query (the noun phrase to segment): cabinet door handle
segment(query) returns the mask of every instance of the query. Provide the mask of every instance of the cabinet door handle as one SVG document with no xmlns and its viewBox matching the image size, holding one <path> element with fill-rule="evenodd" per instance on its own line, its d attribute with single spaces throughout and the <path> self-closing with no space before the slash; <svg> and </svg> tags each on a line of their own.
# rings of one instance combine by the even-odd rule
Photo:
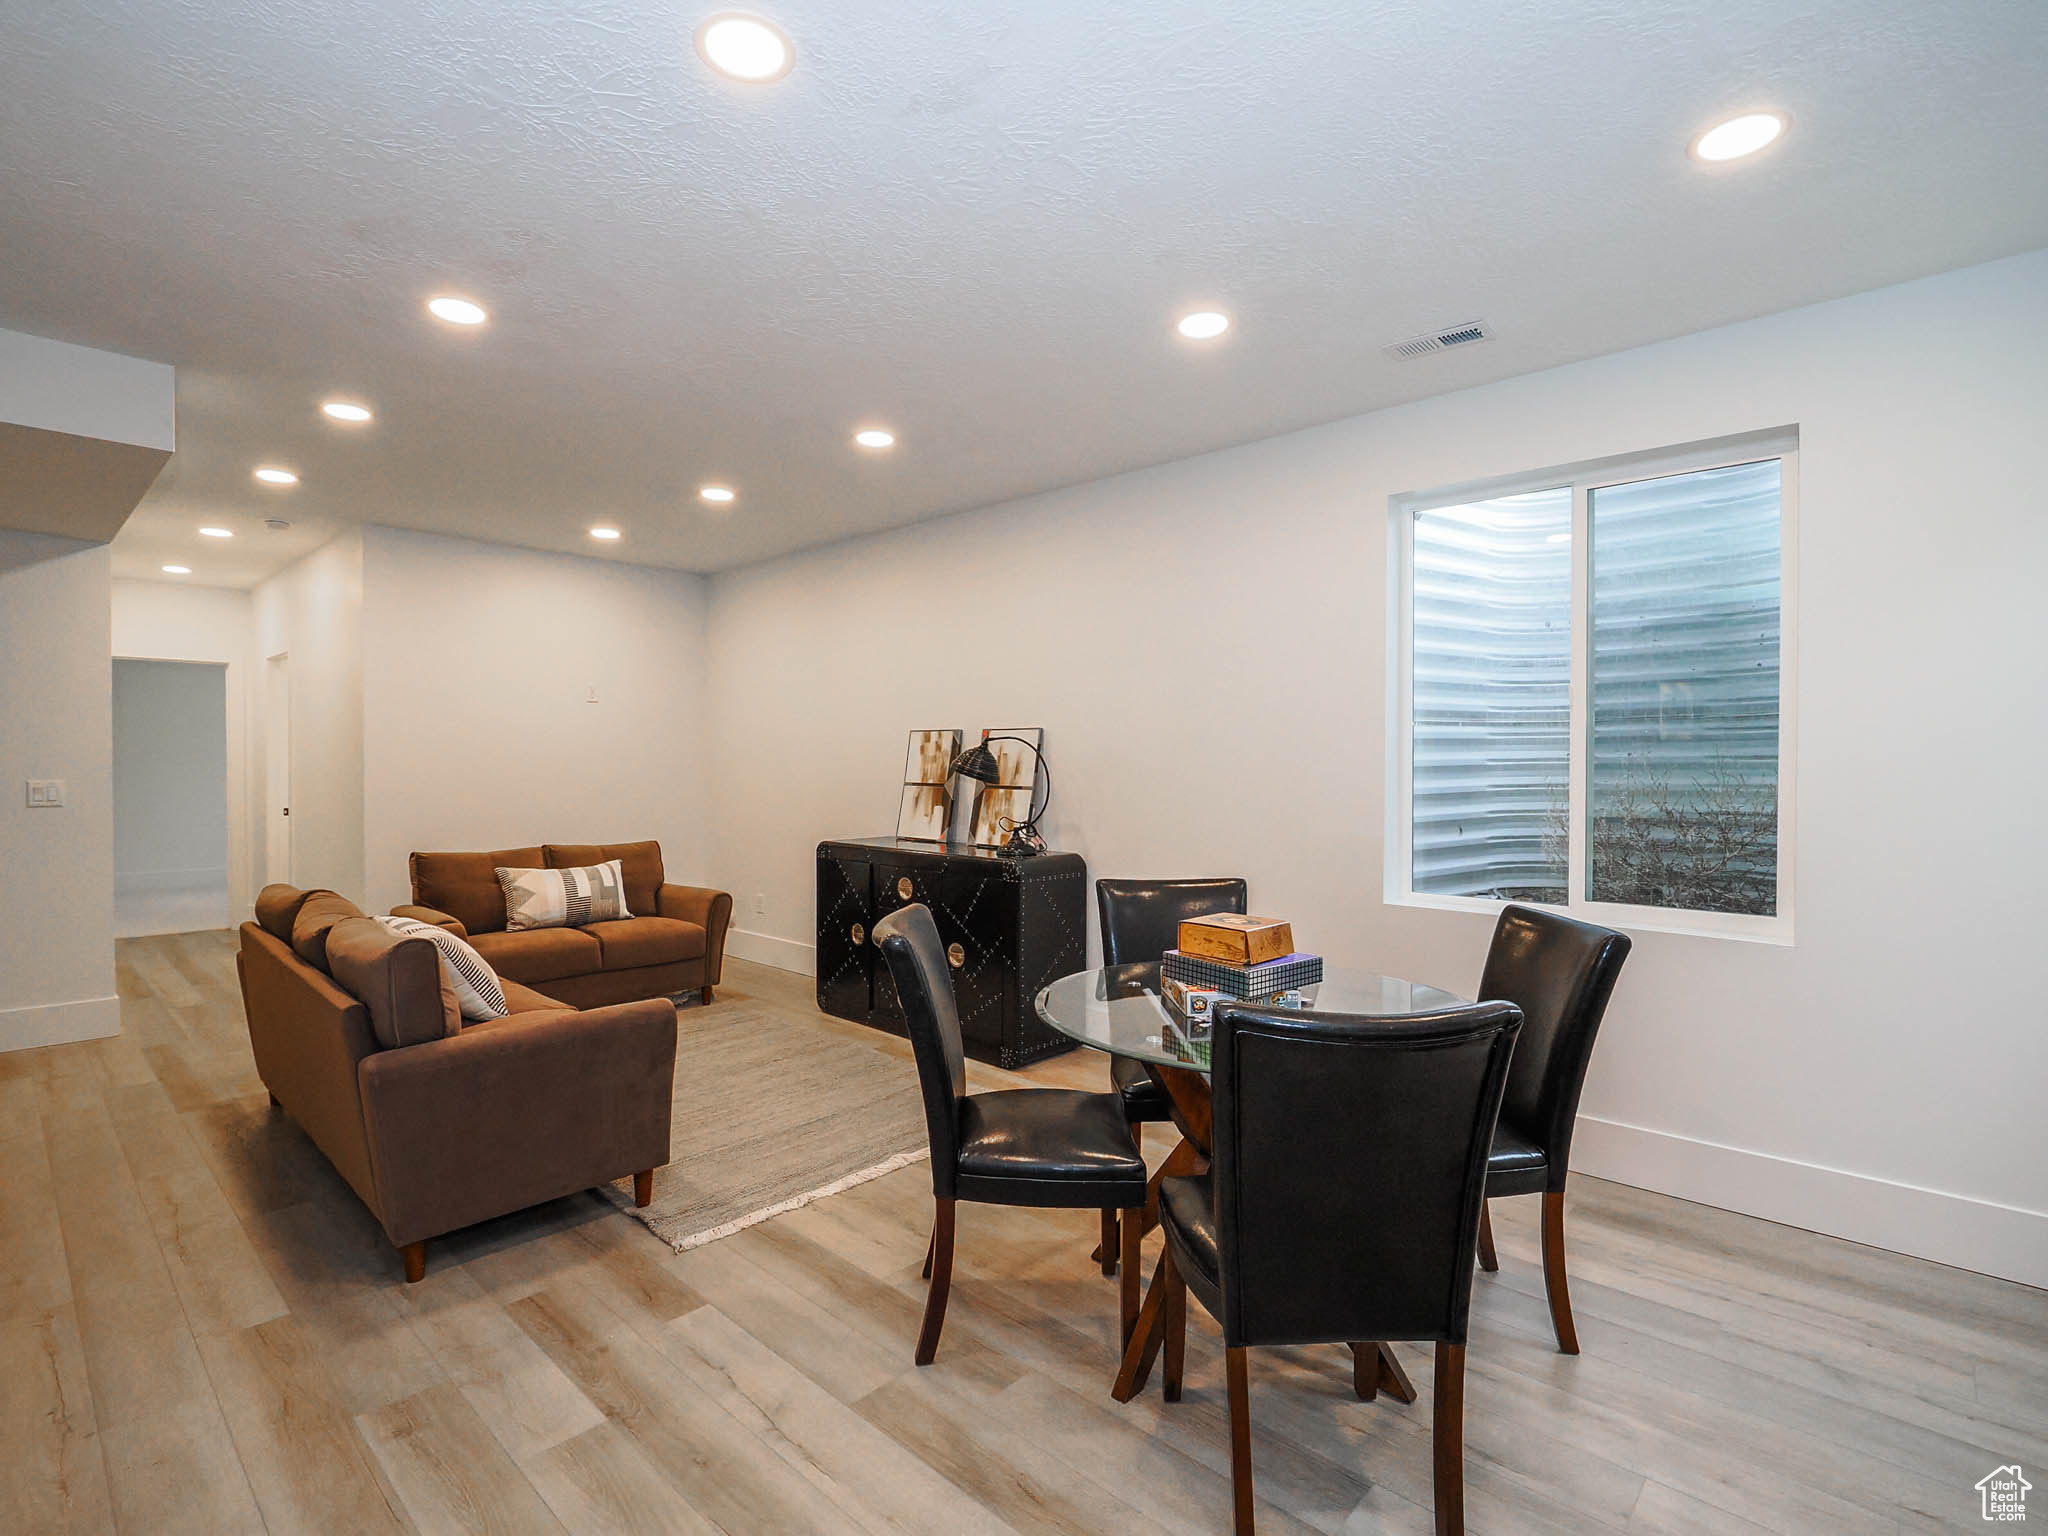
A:
<svg viewBox="0 0 2048 1536">
<path fill-rule="evenodd" d="M 948 946 L 946 953 L 948 961 L 951 967 L 957 970 L 964 966 L 965 954 L 963 946 L 957 942 Z"/>
<path fill-rule="evenodd" d="M 905 901 L 911 900 L 914 894 L 914 886 L 909 877 L 899 877 L 896 886 L 898 897 Z"/>
<path fill-rule="evenodd" d="M 857 946 L 864 942 L 866 935 L 866 931 L 862 923 L 856 922 L 851 926 L 850 931 L 852 942 Z"/>
</svg>

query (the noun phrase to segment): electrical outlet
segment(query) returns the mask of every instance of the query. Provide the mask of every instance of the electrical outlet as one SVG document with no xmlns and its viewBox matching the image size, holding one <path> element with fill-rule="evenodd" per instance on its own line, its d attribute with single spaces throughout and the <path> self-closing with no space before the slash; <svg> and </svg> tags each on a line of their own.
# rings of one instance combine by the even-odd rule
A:
<svg viewBox="0 0 2048 1536">
<path fill-rule="evenodd" d="M 63 780 L 27 780 L 27 806 L 34 808 L 51 808 L 62 807 L 65 803 L 65 784 Z"/>
<path fill-rule="evenodd" d="M 753 902 L 753 916 L 764 916 L 767 911 L 767 899 L 764 893 L 756 893 Z"/>
<path fill-rule="evenodd" d="M 599 689 L 597 684 L 592 683 L 587 685 L 585 696 L 585 702 L 595 704 L 600 702 Z"/>
</svg>

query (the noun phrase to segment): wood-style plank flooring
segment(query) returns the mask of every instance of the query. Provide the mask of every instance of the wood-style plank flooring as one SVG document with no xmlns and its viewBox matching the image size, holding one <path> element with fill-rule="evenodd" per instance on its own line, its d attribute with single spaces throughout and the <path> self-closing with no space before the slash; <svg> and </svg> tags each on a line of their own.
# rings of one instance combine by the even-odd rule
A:
<svg viewBox="0 0 2048 1536">
<path fill-rule="evenodd" d="M 936 1365 L 911 1366 L 930 1208 L 928 1172 L 914 1166 L 680 1257 L 594 1195 L 577 1196 L 430 1244 L 427 1281 L 407 1287 L 378 1228 L 295 1125 L 269 1109 L 246 1045 L 228 932 L 123 941 L 118 952 L 125 1032 L 116 1039 L 0 1056 L 0 1529 L 9 1532 L 704 1532 L 1143 1533 L 1224 1531 L 1230 1526 L 1221 1352 L 1213 1324 L 1192 1308 L 1186 1401 L 1113 1403 L 1115 1288 L 1088 1263 L 1096 1215 L 963 1207 L 953 1299 Z M 2048 1491 L 2048 1294 L 1598 1181 L 1575 1180 L 1568 1219 L 1581 1357 L 1554 1352 L 1538 1263 L 1534 1200 L 1495 1204 L 1501 1273 L 1477 1277 L 1467 1388 L 1469 1529 L 1499 1536 L 1598 1532 L 1878 1536 L 1981 1528 L 1974 1483 L 2016 1460 Z M 1397 1345 L 1424 1397 L 1413 1406 L 1355 1400 L 1340 1349 L 1254 1351 L 1251 1396 L 1262 1531 L 1420 1534 L 1431 1529 L 1427 1350 Z M 816 1015 L 803 977 L 733 962 L 721 995 L 772 1003 L 908 1061 L 901 1044 Z M 1102 1060 L 1078 1052 L 1030 1071 L 1034 1082 L 1100 1087 Z M 707 1089 L 704 1113 L 744 1112 Z M 977 1087 L 1021 1080 L 973 1068 Z"/>
</svg>

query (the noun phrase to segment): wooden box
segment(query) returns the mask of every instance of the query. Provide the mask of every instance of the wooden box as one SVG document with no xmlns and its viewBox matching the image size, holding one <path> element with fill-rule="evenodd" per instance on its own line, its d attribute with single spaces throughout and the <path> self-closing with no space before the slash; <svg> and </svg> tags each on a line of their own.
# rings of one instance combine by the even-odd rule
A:
<svg viewBox="0 0 2048 1536">
<path fill-rule="evenodd" d="M 1255 965 L 1294 953 L 1294 943 L 1289 922 L 1225 912 L 1184 920 L 1178 925 L 1176 946 L 1182 953 L 1240 966 Z"/>
</svg>

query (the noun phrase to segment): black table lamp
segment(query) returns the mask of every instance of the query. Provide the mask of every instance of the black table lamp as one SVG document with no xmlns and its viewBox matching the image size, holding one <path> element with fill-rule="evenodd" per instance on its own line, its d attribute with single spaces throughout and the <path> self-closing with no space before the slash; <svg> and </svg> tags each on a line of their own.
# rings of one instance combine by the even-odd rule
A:
<svg viewBox="0 0 2048 1536">
<path fill-rule="evenodd" d="M 1036 825 L 1049 805 L 1051 791 L 1049 766 L 1039 746 L 1027 738 L 1015 735 L 985 736 L 980 742 L 960 753 L 951 766 L 951 772 L 987 785 L 1000 785 L 1000 762 L 987 743 L 992 740 L 1020 741 L 1034 752 L 1039 770 L 1032 790 L 1033 810 L 1024 821 L 1014 823 L 1009 837 L 999 851 L 1005 856 L 1020 857 L 1046 852 L 1046 845 Z M 1041 779 L 1045 787 L 1044 803 L 1037 802 L 1037 783 Z"/>
</svg>

